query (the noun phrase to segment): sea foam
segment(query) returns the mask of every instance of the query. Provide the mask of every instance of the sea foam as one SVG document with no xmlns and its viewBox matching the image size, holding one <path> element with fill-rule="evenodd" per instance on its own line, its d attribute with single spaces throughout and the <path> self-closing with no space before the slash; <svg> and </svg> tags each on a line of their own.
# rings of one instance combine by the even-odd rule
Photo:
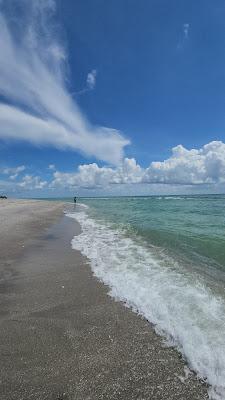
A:
<svg viewBox="0 0 225 400">
<path fill-rule="evenodd" d="M 100 223 L 88 216 L 85 208 L 79 207 L 79 211 L 67 215 L 78 220 L 82 228 L 82 233 L 72 239 L 72 247 L 89 258 L 91 267 L 95 275 L 111 288 L 109 294 L 116 299 L 121 300 L 154 324 L 157 332 L 165 337 L 170 345 L 175 346 L 182 353 L 190 367 L 194 371 L 210 385 L 209 395 L 210 399 L 221 400 L 225 398 L 225 304 L 223 299 L 215 295 L 204 282 L 196 279 L 196 275 L 185 273 L 175 261 L 169 265 L 159 258 L 148 248 L 139 244 L 133 239 L 125 236 L 122 231 L 113 229 L 107 224 Z"/>
</svg>

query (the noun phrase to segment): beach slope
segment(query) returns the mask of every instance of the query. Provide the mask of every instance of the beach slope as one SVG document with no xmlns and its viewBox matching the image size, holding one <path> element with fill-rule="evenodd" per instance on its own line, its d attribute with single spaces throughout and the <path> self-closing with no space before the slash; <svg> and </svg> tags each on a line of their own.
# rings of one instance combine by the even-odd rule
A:
<svg viewBox="0 0 225 400">
<path fill-rule="evenodd" d="M 108 296 L 108 288 L 93 277 L 88 261 L 78 252 L 71 249 L 71 239 L 80 232 L 80 226 L 76 221 L 64 216 L 60 218 L 64 206 L 60 203 L 17 201 L 0 206 L 1 229 L 1 267 L 5 272 L 1 279 L 0 292 L 0 363 L 1 376 L 0 395 L 1 400 L 86 400 L 109 399 L 200 400 L 208 399 L 207 388 L 192 374 L 184 373 L 185 364 L 175 349 L 166 347 L 148 322 Z M 52 227 L 45 229 L 54 222 Z"/>
</svg>

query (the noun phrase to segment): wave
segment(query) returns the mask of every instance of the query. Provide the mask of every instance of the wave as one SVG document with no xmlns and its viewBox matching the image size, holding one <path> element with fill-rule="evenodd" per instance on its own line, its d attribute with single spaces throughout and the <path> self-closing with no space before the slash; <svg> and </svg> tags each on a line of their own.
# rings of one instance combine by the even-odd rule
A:
<svg viewBox="0 0 225 400">
<path fill-rule="evenodd" d="M 111 228 L 109 224 L 102 224 L 89 217 L 85 210 L 79 210 L 69 216 L 78 220 L 82 228 L 82 233 L 72 239 L 72 247 L 89 258 L 91 267 L 95 275 L 102 281 L 110 287 L 110 295 L 116 299 L 120 300 L 154 324 L 156 332 L 166 337 L 169 344 L 176 347 L 186 359 L 190 367 L 194 371 L 211 386 L 209 393 L 210 399 L 221 400 L 225 398 L 225 304 L 223 299 L 213 293 L 200 279 L 196 280 L 196 275 L 183 271 L 175 260 L 169 264 L 158 258 L 152 253 L 150 249 L 137 243 L 134 239 L 125 236 L 119 229 L 115 230 Z"/>
<path fill-rule="evenodd" d="M 176 196 L 172 195 L 174 196 L 154 196 L 156 199 L 161 200 L 193 200 L 193 197 L 181 196 Z"/>
<path fill-rule="evenodd" d="M 163 198 L 166 200 L 181 200 L 188 199 L 183 197 L 177 196 L 167 196 Z"/>
<path fill-rule="evenodd" d="M 85 209 L 89 209 L 89 206 L 85 204 L 79 202 L 76 204 L 80 207 L 79 208 L 83 209 L 81 208 Z"/>
</svg>

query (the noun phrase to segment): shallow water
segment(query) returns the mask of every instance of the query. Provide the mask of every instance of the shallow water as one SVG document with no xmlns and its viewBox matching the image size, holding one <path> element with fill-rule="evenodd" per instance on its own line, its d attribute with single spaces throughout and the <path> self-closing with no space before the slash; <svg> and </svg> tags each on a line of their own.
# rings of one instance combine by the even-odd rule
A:
<svg viewBox="0 0 225 400">
<path fill-rule="evenodd" d="M 225 399 L 225 293 L 224 289 L 225 275 L 225 196 L 157 196 L 151 197 L 106 198 L 98 199 L 82 199 L 82 204 L 78 204 L 74 212 L 69 215 L 78 219 L 82 227 L 82 233 L 73 239 L 72 246 L 79 250 L 89 258 L 95 275 L 111 288 L 110 295 L 124 301 L 154 324 L 158 332 L 166 337 L 170 344 L 175 345 L 185 357 L 190 367 L 194 370 L 211 385 L 210 396 L 214 399 Z"/>
</svg>

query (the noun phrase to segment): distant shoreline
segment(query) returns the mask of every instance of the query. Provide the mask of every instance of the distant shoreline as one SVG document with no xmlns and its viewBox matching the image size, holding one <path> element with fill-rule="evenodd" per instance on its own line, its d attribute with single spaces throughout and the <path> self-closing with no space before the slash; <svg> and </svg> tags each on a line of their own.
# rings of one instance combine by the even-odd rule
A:
<svg viewBox="0 0 225 400">
<path fill-rule="evenodd" d="M 225 196 L 225 193 L 191 193 L 187 194 L 181 193 L 182 194 L 179 193 L 175 194 L 156 194 L 136 195 L 108 195 L 88 196 L 77 196 L 78 199 L 89 199 L 114 198 L 130 198 L 161 197 L 179 197 L 177 196 L 184 197 L 202 197 Z M 71 199 L 71 202 L 73 202 L 73 196 L 71 195 L 72 196 L 58 197 L 51 197 L 29 198 L 25 198 L 23 199 L 30 200 L 46 200 L 53 201 L 51 200 L 58 201 L 64 201 L 64 199 Z"/>
</svg>

